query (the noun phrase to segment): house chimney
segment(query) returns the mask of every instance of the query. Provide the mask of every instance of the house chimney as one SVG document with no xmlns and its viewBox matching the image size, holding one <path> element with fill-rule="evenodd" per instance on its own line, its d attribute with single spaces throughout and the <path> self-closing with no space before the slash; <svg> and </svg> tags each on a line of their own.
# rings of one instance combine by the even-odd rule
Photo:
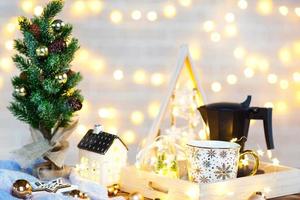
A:
<svg viewBox="0 0 300 200">
<path fill-rule="evenodd" d="M 94 127 L 93 133 L 95 134 L 99 134 L 99 133 L 103 132 L 103 126 L 99 124 L 96 124 Z"/>
</svg>

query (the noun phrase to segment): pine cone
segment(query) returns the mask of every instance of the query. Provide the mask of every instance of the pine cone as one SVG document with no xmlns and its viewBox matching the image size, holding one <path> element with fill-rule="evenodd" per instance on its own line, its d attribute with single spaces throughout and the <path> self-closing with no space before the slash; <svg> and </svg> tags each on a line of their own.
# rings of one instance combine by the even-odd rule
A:
<svg viewBox="0 0 300 200">
<path fill-rule="evenodd" d="M 76 73 L 72 70 L 70 68 L 67 72 L 67 76 L 69 77 L 75 74 Z"/>
<path fill-rule="evenodd" d="M 50 53 L 58 53 L 64 50 L 66 47 L 67 46 L 66 43 L 63 39 L 58 39 L 60 40 L 57 40 L 50 44 L 48 48 Z"/>
<path fill-rule="evenodd" d="M 28 77 L 26 72 L 21 72 L 19 76 L 20 79 L 24 81 L 26 81 Z"/>
<path fill-rule="evenodd" d="M 31 24 L 30 27 L 30 32 L 37 38 L 41 37 L 40 36 L 41 31 L 39 26 L 36 24 Z"/>
<path fill-rule="evenodd" d="M 81 101 L 73 97 L 71 97 L 70 99 L 69 97 L 68 104 L 73 110 L 73 111 L 77 111 L 81 110 L 82 106 L 82 103 L 80 102 Z"/>
</svg>

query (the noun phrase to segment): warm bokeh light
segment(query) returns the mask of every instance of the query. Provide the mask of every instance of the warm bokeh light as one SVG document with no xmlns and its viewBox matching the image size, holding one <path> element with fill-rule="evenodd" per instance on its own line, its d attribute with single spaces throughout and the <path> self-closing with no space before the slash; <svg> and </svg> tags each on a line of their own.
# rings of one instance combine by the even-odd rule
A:
<svg viewBox="0 0 300 200">
<path fill-rule="evenodd" d="M 262 15 L 268 15 L 272 13 L 273 8 L 273 4 L 272 0 L 258 0 L 256 9 L 257 9 L 258 12 Z"/>
<path fill-rule="evenodd" d="M 98 110 L 98 114 L 100 118 L 107 119 L 112 119 L 116 118 L 117 114 L 117 110 L 115 108 L 111 107 L 104 107 L 106 108 L 101 108 Z"/>
<path fill-rule="evenodd" d="M 41 16 L 41 15 L 43 12 L 43 7 L 41 6 L 36 6 L 34 9 L 34 14 L 37 16 Z"/>
<path fill-rule="evenodd" d="M 210 36 L 210 37 L 213 42 L 219 42 L 221 38 L 221 37 L 220 33 L 216 32 L 212 32 Z"/>
<path fill-rule="evenodd" d="M 156 101 L 151 102 L 148 106 L 147 112 L 148 112 L 149 117 L 154 118 L 156 117 L 159 112 L 160 106 L 160 102 Z"/>
<path fill-rule="evenodd" d="M 165 79 L 163 75 L 164 74 L 158 73 L 153 73 L 151 76 L 150 80 L 152 85 L 157 86 L 159 86 L 163 84 L 165 80 Z"/>
<path fill-rule="evenodd" d="M 213 82 L 211 85 L 211 88 L 213 92 L 220 92 L 222 88 L 222 87 L 221 83 L 217 82 Z"/>
<path fill-rule="evenodd" d="M 149 11 L 147 14 L 147 19 L 152 22 L 157 20 L 158 16 L 156 12 L 154 11 Z"/>
<path fill-rule="evenodd" d="M 103 71 L 105 67 L 105 62 L 104 60 L 100 58 L 96 58 L 96 59 L 91 60 L 89 63 L 90 68 L 94 71 L 97 72 L 103 72 Z"/>
<path fill-rule="evenodd" d="M 206 20 L 203 24 L 203 27 L 204 31 L 209 32 L 213 31 L 215 28 L 215 23 L 213 21 L 209 20 L 207 22 Z"/>
<path fill-rule="evenodd" d="M 289 85 L 289 84 L 288 80 L 287 80 L 283 79 L 285 80 L 280 80 L 279 84 L 281 89 L 285 90 L 288 89 Z"/>
<path fill-rule="evenodd" d="M 288 64 L 292 61 L 292 57 L 291 52 L 289 48 L 283 47 L 285 48 L 281 48 L 278 53 L 278 56 L 280 60 L 283 64 Z"/>
<path fill-rule="evenodd" d="M 225 35 L 228 37 L 232 37 L 236 36 L 238 31 L 236 25 L 232 24 L 228 24 L 230 25 L 226 25 L 225 28 Z"/>
<path fill-rule="evenodd" d="M 227 13 L 225 16 L 225 18 L 226 22 L 230 23 L 235 21 L 235 15 L 232 13 Z"/>
<path fill-rule="evenodd" d="M 124 77 L 124 72 L 122 70 L 118 69 L 114 71 L 113 74 L 114 79 L 118 81 L 122 80 Z"/>
<path fill-rule="evenodd" d="M 264 58 L 260 58 L 258 62 L 258 66 L 261 71 L 264 72 L 268 71 L 270 67 L 270 64 L 268 60 Z"/>
<path fill-rule="evenodd" d="M 145 71 L 146 70 L 141 69 L 140 70 L 136 70 L 133 75 L 133 81 L 137 84 L 145 84 L 147 80 L 147 75 Z"/>
<path fill-rule="evenodd" d="M 83 48 L 79 49 L 76 53 L 75 60 L 75 62 L 86 62 L 89 58 L 90 54 L 88 50 Z"/>
<path fill-rule="evenodd" d="M 235 47 L 233 54 L 236 59 L 241 59 L 245 58 L 246 54 L 246 50 L 242 47 L 237 47 L 236 49 Z"/>
<path fill-rule="evenodd" d="M 142 14 L 140 10 L 134 10 L 133 12 L 132 10 L 131 17 L 133 20 L 140 20 L 142 16 Z"/>
<path fill-rule="evenodd" d="M 275 105 L 275 110 L 278 114 L 279 113 L 283 114 L 287 112 L 288 108 L 288 106 L 286 102 L 284 101 L 278 101 Z"/>
<path fill-rule="evenodd" d="M 238 80 L 237 76 L 233 74 L 230 74 L 228 75 L 226 81 L 227 79 L 228 84 L 232 85 L 236 84 Z"/>
<path fill-rule="evenodd" d="M 245 67 L 244 74 L 246 78 L 250 78 L 254 76 L 254 70 L 251 68 L 247 67 L 246 69 Z"/>
<path fill-rule="evenodd" d="M 71 14 L 72 12 L 73 16 L 81 16 L 85 13 L 86 9 L 86 5 L 84 1 L 82 0 L 76 0 L 73 4 L 72 2 L 71 10 Z"/>
<path fill-rule="evenodd" d="M 141 111 L 135 110 L 137 111 L 133 111 L 130 116 L 131 122 L 136 125 L 139 125 L 143 123 L 144 119 L 144 115 Z"/>
<path fill-rule="evenodd" d="M 239 0 L 238 2 L 238 6 L 239 8 L 245 10 L 243 9 L 247 9 L 248 5 L 248 2 L 245 0 Z"/>
<path fill-rule="evenodd" d="M 294 72 L 293 75 L 293 79 L 295 82 L 300 83 L 300 72 Z"/>
<path fill-rule="evenodd" d="M 35 2 L 32 0 L 22 0 L 21 3 L 21 7 L 24 12 L 28 13 L 32 13 L 34 6 Z"/>
<path fill-rule="evenodd" d="M 164 16 L 168 18 L 172 18 L 176 16 L 176 7 L 174 5 L 168 4 L 170 5 L 166 5 L 163 9 L 163 12 Z"/>
<path fill-rule="evenodd" d="M 136 140 L 136 135 L 132 130 L 128 130 L 126 131 L 122 134 L 121 135 L 122 140 L 128 145 L 129 145 L 133 144 Z"/>
<path fill-rule="evenodd" d="M 11 59 L 7 57 L 2 57 L 4 58 L 0 58 L 0 69 L 1 69 L 5 72 L 10 73 L 8 72 L 12 72 L 13 68 L 13 63 Z"/>
<path fill-rule="evenodd" d="M 280 6 L 278 9 L 280 14 L 284 16 L 287 16 L 289 12 L 289 11 L 288 7 L 284 6 Z"/>
<path fill-rule="evenodd" d="M 103 9 L 103 5 L 104 6 L 102 1 L 98 0 L 90 0 L 87 2 L 89 10 L 94 13 L 96 14 L 100 13 Z"/>
<path fill-rule="evenodd" d="M 188 7 L 192 5 L 192 0 L 179 0 L 179 4 L 185 7 Z"/>
<path fill-rule="evenodd" d="M 0 89 L 2 89 L 4 85 L 4 80 L 2 76 L 0 74 Z"/>
<path fill-rule="evenodd" d="M 300 17 L 300 7 L 298 7 L 294 9 L 295 14 L 299 17 Z"/>
<path fill-rule="evenodd" d="M 193 42 L 194 43 L 191 43 L 190 47 L 190 51 L 192 59 L 195 60 L 200 60 L 201 58 L 201 48 Z"/>
<path fill-rule="evenodd" d="M 9 40 L 5 42 L 5 48 L 10 51 L 13 50 L 14 46 L 14 41 L 13 40 Z"/>
<path fill-rule="evenodd" d="M 123 18 L 123 13 L 122 15 L 121 11 L 117 10 L 113 10 L 110 14 L 110 18 L 111 22 L 115 23 L 113 24 L 118 24 L 122 22 Z"/>
<path fill-rule="evenodd" d="M 269 74 L 267 78 L 269 83 L 272 84 L 278 83 L 277 82 L 278 78 L 276 74 Z"/>
</svg>

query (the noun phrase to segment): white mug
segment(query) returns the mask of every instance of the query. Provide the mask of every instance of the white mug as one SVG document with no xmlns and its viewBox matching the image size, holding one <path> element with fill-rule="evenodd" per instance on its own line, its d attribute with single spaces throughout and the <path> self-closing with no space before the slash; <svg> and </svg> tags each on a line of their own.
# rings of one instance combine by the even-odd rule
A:
<svg viewBox="0 0 300 200">
<path fill-rule="evenodd" d="M 257 155 L 251 150 L 247 150 L 240 154 L 240 150 L 241 146 L 237 143 L 221 141 L 211 140 L 192 140 L 187 145 L 188 167 L 189 180 L 200 183 L 209 183 L 221 181 L 236 178 L 238 170 L 239 164 L 240 159 L 244 157 L 247 154 L 249 154 L 255 158 L 255 165 L 252 171 L 249 175 L 254 175 L 258 168 L 259 164 L 259 160 Z"/>
</svg>

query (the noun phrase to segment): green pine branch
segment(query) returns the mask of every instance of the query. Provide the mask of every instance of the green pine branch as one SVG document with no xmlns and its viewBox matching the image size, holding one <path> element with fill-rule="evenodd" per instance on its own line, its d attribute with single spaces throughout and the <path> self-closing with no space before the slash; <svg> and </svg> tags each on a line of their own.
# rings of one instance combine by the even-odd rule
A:
<svg viewBox="0 0 300 200">
<path fill-rule="evenodd" d="M 54 17 L 60 12 L 62 11 L 64 4 L 62 0 L 55 0 L 51 2 L 44 8 L 42 15 L 42 17 L 46 19 L 50 19 Z"/>
</svg>

